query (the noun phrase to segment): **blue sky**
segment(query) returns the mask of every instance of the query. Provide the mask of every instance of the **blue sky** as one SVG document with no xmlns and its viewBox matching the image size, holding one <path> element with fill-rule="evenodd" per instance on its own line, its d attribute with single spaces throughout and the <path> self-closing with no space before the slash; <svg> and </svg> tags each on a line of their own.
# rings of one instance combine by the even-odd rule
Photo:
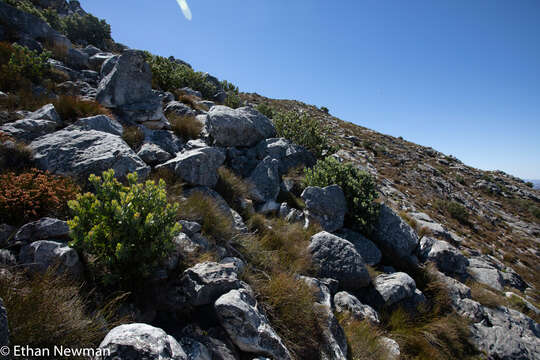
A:
<svg viewBox="0 0 540 360">
<path fill-rule="evenodd" d="M 81 0 L 83 8 L 111 23 L 114 39 L 133 48 L 144 49 L 163 56 L 172 55 L 191 63 L 196 70 L 205 71 L 239 85 L 241 91 L 256 92 L 267 97 L 294 99 L 329 108 L 332 114 L 348 121 L 454 155 L 469 165 L 484 169 L 500 169 L 520 177 L 540 179 L 540 1 L 536 0 L 338 0 L 187 0 L 193 14 L 192 22 L 184 18 L 175 0 Z"/>
</svg>

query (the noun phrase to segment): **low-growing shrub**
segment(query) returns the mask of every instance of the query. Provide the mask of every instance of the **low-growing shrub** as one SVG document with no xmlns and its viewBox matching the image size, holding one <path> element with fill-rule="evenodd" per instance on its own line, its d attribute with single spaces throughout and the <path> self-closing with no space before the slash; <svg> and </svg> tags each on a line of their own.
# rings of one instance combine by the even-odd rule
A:
<svg viewBox="0 0 540 360">
<path fill-rule="evenodd" d="M 273 120 L 278 136 L 286 138 L 297 144 L 301 145 L 313 152 L 317 157 L 321 157 L 324 151 L 330 149 L 327 132 L 328 131 L 321 121 L 313 117 L 306 113 L 299 113 L 292 111 L 291 112 L 279 113 L 274 115 Z"/>
<path fill-rule="evenodd" d="M 132 173 L 127 176 L 128 186 L 122 185 L 114 176 L 113 169 L 103 172 L 102 177 L 90 174 L 89 181 L 94 188 L 95 193 L 87 193 L 68 203 L 75 216 L 68 222 L 71 230 L 72 245 L 87 257 L 92 273 L 106 284 L 114 284 L 131 289 L 141 287 L 141 281 L 148 277 L 172 248 L 172 238 L 181 230 L 175 219 L 179 208 L 178 204 L 168 204 L 165 183 L 162 179 L 158 184 L 150 180 L 143 183 L 137 183 L 137 173 Z"/>
<path fill-rule="evenodd" d="M 47 60 L 51 57 L 51 53 L 47 51 L 43 51 L 40 53 L 36 50 L 31 50 L 23 46 L 16 44 L 12 44 L 13 51 L 8 64 L 8 71 L 20 74 L 34 82 L 39 82 L 43 78 L 45 74 L 51 67 Z"/>
<path fill-rule="evenodd" d="M 332 157 L 328 157 L 322 160 L 318 160 L 315 166 L 311 169 L 305 169 L 305 186 L 312 186 L 325 187 L 334 184 L 340 185 L 345 195 L 347 202 L 348 209 L 346 217 L 346 221 L 349 226 L 367 235 L 371 233 L 377 221 L 379 209 L 379 205 L 375 201 L 378 196 L 376 190 L 374 179 L 366 172 L 362 171 L 350 164 L 341 163 L 336 159 Z"/>
<path fill-rule="evenodd" d="M 130 147 L 136 151 L 139 149 L 143 142 L 145 137 L 143 131 L 137 126 L 127 126 L 129 127 L 125 127 L 123 131 L 122 138 Z"/>
<path fill-rule="evenodd" d="M 257 105 L 256 109 L 261 113 L 270 119 L 272 119 L 274 115 L 274 111 L 271 106 L 270 106 L 266 103 L 261 103 Z"/>
<path fill-rule="evenodd" d="M 51 269 L 43 275 L 35 274 L 31 276 L 19 273 L 9 275 L 3 274 L 0 278 L 0 295 L 8 314 L 9 335 L 10 345 L 18 345 L 35 349 L 40 348 L 48 348 L 53 355 L 54 346 L 61 346 L 78 349 L 89 348 L 96 348 L 109 330 L 128 319 L 120 319 L 114 314 L 125 296 L 119 296 L 93 311 L 89 311 L 89 301 L 80 294 L 80 286 L 67 277 L 60 277 Z M 55 355 L 54 359 L 65 359 Z"/>
<path fill-rule="evenodd" d="M 171 125 L 172 129 L 177 136 L 185 140 L 196 139 L 200 137 L 200 134 L 203 128 L 203 124 L 197 120 L 195 116 L 191 115 L 180 115 L 172 113 L 166 115 Z"/>
<path fill-rule="evenodd" d="M 53 103 L 58 114 L 65 123 L 72 123 L 79 119 L 98 115 L 111 115 L 109 111 L 98 103 L 91 100 L 84 100 L 77 97 L 63 95 L 53 102 Z"/>
<path fill-rule="evenodd" d="M 80 189 L 71 179 L 62 176 L 52 175 L 47 172 L 35 169 L 32 169 L 18 174 L 14 172 L 10 172 L 0 175 L 0 222 L 17 225 L 39 219 L 45 216 L 49 216 L 64 217 L 68 211 L 67 205 L 68 201 L 75 198 Z"/>
<path fill-rule="evenodd" d="M 529 187 L 530 188 L 534 188 L 534 184 L 532 182 L 528 181 L 529 182 L 525 182 L 525 185 Z"/>
<path fill-rule="evenodd" d="M 462 205 L 456 202 L 449 202 L 446 204 L 446 208 L 450 215 L 461 223 L 463 224 L 467 224 L 468 223 L 469 215 L 468 210 Z"/>
<path fill-rule="evenodd" d="M 227 97 L 225 101 L 224 105 L 234 109 L 238 108 L 242 106 L 242 101 L 240 97 L 236 94 L 231 92 L 229 93 L 227 93 Z"/>
<path fill-rule="evenodd" d="M 177 63 L 174 61 L 164 57 L 153 55 L 147 52 L 146 55 L 146 60 L 149 64 L 151 68 L 153 77 L 153 86 L 165 91 L 175 92 L 176 90 L 184 87 L 188 87 L 201 93 L 205 99 L 212 99 L 218 90 L 215 85 L 207 81 L 203 73 L 195 71 L 186 65 Z"/>
<path fill-rule="evenodd" d="M 239 94 L 239 88 L 230 82 L 226 81 L 228 80 L 225 80 L 221 81 L 221 86 L 223 90 L 227 93 L 231 93 L 237 95 Z"/>
<path fill-rule="evenodd" d="M 329 109 L 327 107 L 323 106 L 319 109 L 327 114 L 329 114 Z"/>
<path fill-rule="evenodd" d="M 90 14 L 78 15 L 80 14 L 74 14 L 65 17 L 63 20 L 62 28 L 67 37 L 72 41 L 81 44 L 91 44 L 103 49 L 107 49 L 111 41 L 111 29 L 109 24 L 105 20 L 101 20 Z"/>
</svg>

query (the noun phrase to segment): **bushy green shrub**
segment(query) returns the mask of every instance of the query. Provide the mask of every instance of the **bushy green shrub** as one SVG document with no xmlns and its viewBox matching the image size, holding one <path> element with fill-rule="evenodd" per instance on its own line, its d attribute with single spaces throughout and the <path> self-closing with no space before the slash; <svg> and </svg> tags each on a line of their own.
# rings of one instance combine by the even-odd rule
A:
<svg viewBox="0 0 540 360">
<path fill-rule="evenodd" d="M 374 201 L 378 196 L 375 185 L 374 179 L 366 172 L 362 171 L 350 164 L 341 163 L 333 157 L 328 157 L 322 160 L 318 160 L 315 166 L 311 169 L 305 169 L 305 186 L 312 186 L 325 187 L 334 184 L 340 185 L 345 195 L 347 201 L 348 211 L 346 217 L 347 225 L 367 235 L 371 233 L 376 223 L 378 217 L 379 205 Z"/>
<path fill-rule="evenodd" d="M 153 86 L 165 91 L 175 92 L 178 88 L 188 87 L 196 91 L 200 91 L 204 98 L 211 100 L 218 90 L 215 85 L 206 80 L 203 73 L 197 72 L 185 65 L 177 63 L 164 57 L 153 55 L 146 51 L 146 60 L 149 64 L 151 68 L 153 77 Z"/>
<path fill-rule="evenodd" d="M 238 95 L 239 93 L 239 88 L 233 84 L 227 81 L 228 80 L 222 80 L 221 83 L 222 88 L 225 92 L 234 94 Z"/>
<path fill-rule="evenodd" d="M 168 204 L 164 181 L 160 180 L 158 184 L 150 180 L 144 183 L 137 183 L 137 173 L 127 175 L 128 186 L 123 185 L 115 179 L 113 169 L 103 172 L 102 177 L 91 174 L 89 178 L 90 184 L 94 187 L 95 193 L 87 193 L 68 203 L 75 216 L 68 221 L 71 231 L 72 245 L 88 257 L 91 272 L 107 284 L 115 284 L 127 288 L 136 288 L 141 285 L 141 281 L 148 277 L 172 248 L 172 239 L 181 229 L 175 219 L 179 208 L 177 204 Z"/>
<path fill-rule="evenodd" d="M 327 107 L 323 106 L 319 109 L 327 114 L 329 114 L 329 109 Z"/>
<path fill-rule="evenodd" d="M 35 50 L 31 50 L 23 46 L 16 44 L 12 45 L 13 52 L 11 55 L 8 65 L 8 72 L 17 73 L 34 82 L 40 82 L 51 67 L 47 61 L 51 56 L 51 52 L 45 51 L 39 53 Z"/>
<path fill-rule="evenodd" d="M 447 202 L 446 204 L 446 208 L 450 215 L 461 223 L 463 224 L 467 224 L 468 222 L 469 214 L 467 209 L 462 205 L 456 202 Z"/>
<path fill-rule="evenodd" d="M 279 113 L 274 115 L 273 120 L 278 136 L 286 138 L 297 144 L 302 145 L 314 153 L 317 157 L 321 157 L 324 151 L 330 148 L 328 141 L 327 130 L 326 128 L 319 120 L 304 113 L 303 114 L 292 111 L 291 112 Z"/>
<path fill-rule="evenodd" d="M 234 109 L 238 108 L 242 106 L 242 101 L 240 97 L 236 94 L 232 92 L 228 92 L 227 95 L 227 97 L 224 104 L 225 105 L 229 107 Z"/>
<path fill-rule="evenodd" d="M 109 24 L 105 20 L 101 20 L 94 16 L 89 14 L 80 15 L 78 14 L 72 14 L 74 15 L 66 16 L 63 20 L 63 30 L 67 37 L 72 41 L 78 43 L 86 43 L 91 44 L 103 49 L 107 48 L 112 39 L 111 38 L 111 29 Z"/>
<path fill-rule="evenodd" d="M 261 113 L 270 119 L 272 119 L 274 115 L 274 111 L 273 111 L 272 107 L 265 103 L 261 103 L 257 105 L 256 109 Z"/>
</svg>

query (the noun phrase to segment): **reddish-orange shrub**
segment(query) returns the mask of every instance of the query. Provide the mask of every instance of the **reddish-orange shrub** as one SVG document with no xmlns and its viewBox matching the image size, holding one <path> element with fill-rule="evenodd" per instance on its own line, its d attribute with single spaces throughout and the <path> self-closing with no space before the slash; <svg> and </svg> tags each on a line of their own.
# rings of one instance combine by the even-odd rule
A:
<svg viewBox="0 0 540 360">
<path fill-rule="evenodd" d="M 67 214 L 68 208 L 67 204 L 68 200 L 74 199 L 81 189 L 71 179 L 36 169 L 31 169 L 27 171 L 19 174 L 11 172 L 0 175 L 0 223 L 16 224 L 20 224 L 38 219 L 45 216 L 52 216 L 61 217 Z"/>
</svg>

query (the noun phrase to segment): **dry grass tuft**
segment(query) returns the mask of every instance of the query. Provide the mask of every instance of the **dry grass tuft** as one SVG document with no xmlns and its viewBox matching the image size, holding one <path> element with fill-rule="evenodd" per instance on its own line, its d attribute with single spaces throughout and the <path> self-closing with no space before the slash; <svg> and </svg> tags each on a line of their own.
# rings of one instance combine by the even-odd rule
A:
<svg viewBox="0 0 540 360">
<path fill-rule="evenodd" d="M 380 342 L 380 337 L 384 334 L 381 330 L 367 321 L 359 321 L 347 315 L 338 315 L 338 320 L 344 331 L 347 339 L 350 354 L 352 359 L 373 360 L 389 359 L 388 351 L 385 345 Z"/>
<path fill-rule="evenodd" d="M 218 169 L 219 178 L 217 183 L 215 189 L 226 201 L 232 208 L 245 217 L 249 217 L 249 213 L 242 205 L 242 200 L 247 198 L 249 194 L 251 185 L 247 183 L 240 177 L 227 168 L 223 166 Z"/>
<path fill-rule="evenodd" d="M 200 137 L 200 134 L 203 128 L 203 124 L 197 120 L 195 116 L 189 115 L 185 115 L 183 116 L 172 113 L 166 115 L 171 125 L 172 129 L 177 136 L 185 140 L 196 139 Z"/>
<path fill-rule="evenodd" d="M 54 106 L 60 117 L 65 123 L 72 123 L 79 119 L 98 115 L 104 115 L 111 116 L 111 112 L 95 101 L 85 100 L 72 96 L 61 95 L 57 100 L 53 102 Z"/>
<path fill-rule="evenodd" d="M 141 146 L 143 142 L 145 137 L 143 131 L 137 126 L 128 126 L 130 127 L 125 127 L 122 136 L 122 138 L 133 150 L 138 151 L 138 150 Z"/>
</svg>

